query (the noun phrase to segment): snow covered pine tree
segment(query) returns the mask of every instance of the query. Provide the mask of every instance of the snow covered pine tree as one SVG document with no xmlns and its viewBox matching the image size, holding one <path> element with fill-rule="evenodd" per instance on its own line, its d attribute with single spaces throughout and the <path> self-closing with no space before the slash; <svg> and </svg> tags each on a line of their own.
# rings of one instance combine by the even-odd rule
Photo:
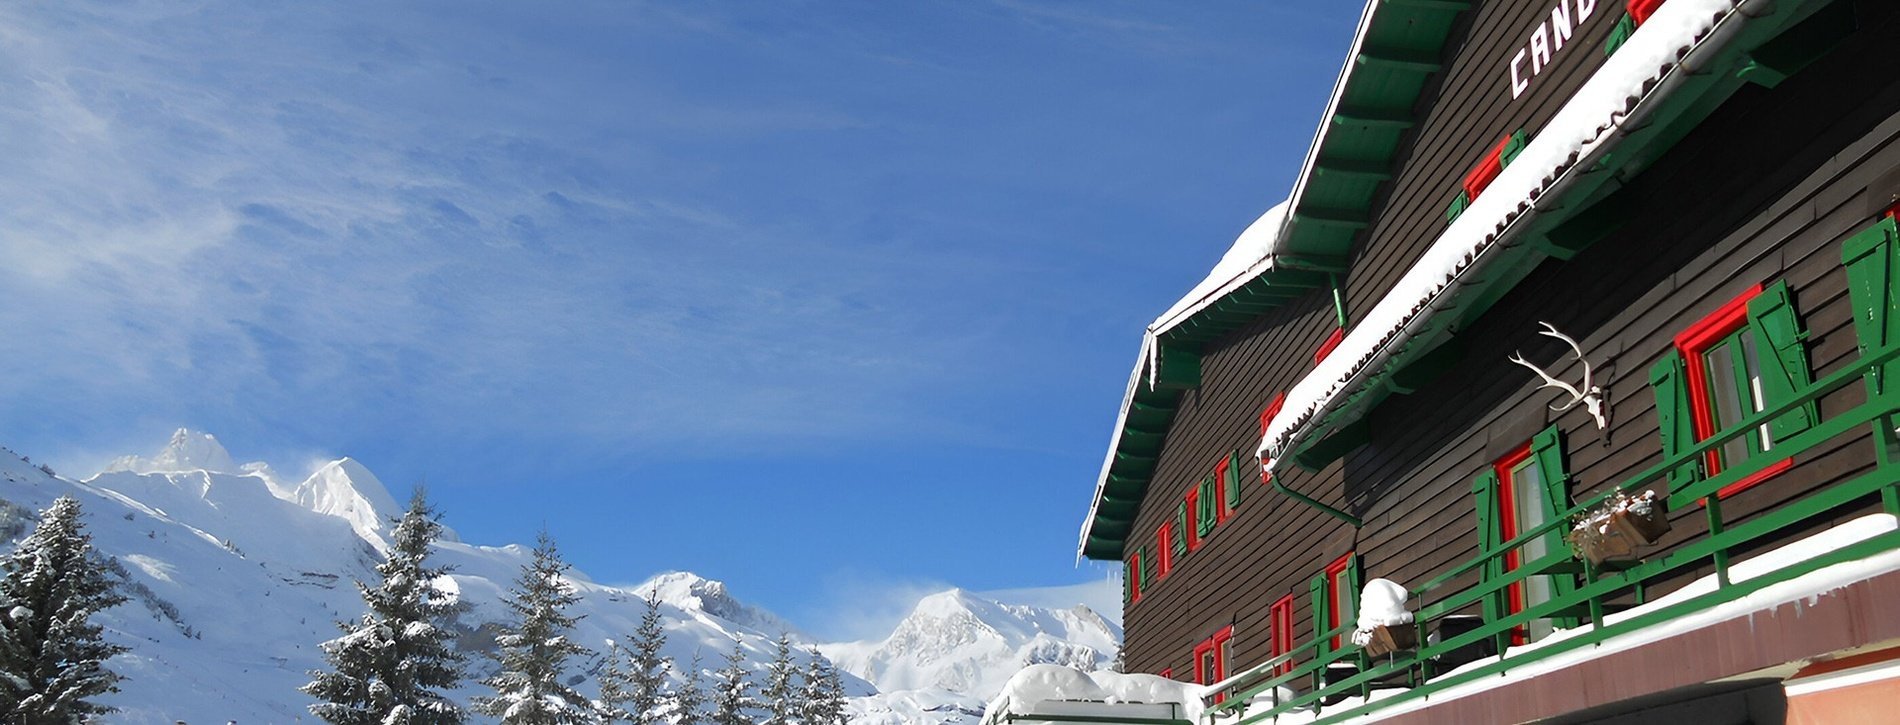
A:
<svg viewBox="0 0 1900 725">
<path fill-rule="evenodd" d="M 76 499 L 62 496 L 43 512 L 35 529 L 4 562 L 4 576 L 0 582 L 0 666 L 0 720 L 11 723 L 77 723 L 115 709 L 90 702 L 91 697 L 117 691 L 119 676 L 104 667 L 104 662 L 127 648 L 104 641 L 102 627 L 89 621 L 93 614 L 126 601 L 116 591 L 80 522 L 80 506 Z"/>
<path fill-rule="evenodd" d="M 827 658 L 816 647 L 808 650 L 809 664 L 803 676 L 803 725 L 845 725 L 844 709 L 845 701 L 841 678 Z"/>
<path fill-rule="evenodd" d="M 696 651 L 690 665 L 682 675 L 682 683 L 678 689 L 669 696 L 669 716 L 673 725 L 701 725 L 706 722 L 703 710 L 706 698 L 702 685 L 701 665 L 700 654 Z"/>
<path fill-rule="evenodd" d="M 662 653 L 666 638 L 656 587 L 647 597 L 640 625 L 631 640 L 632 648 L 630 652 L 616 645 L 611 647 L 607 668 L 600 677 L 602 703 L 607 708 L 610 718 L 640 725 L 653 725 L 662 721 L 661 706 L 664 694 L 665 670 L 669 663 Z"/>
<path fill-rule="evenodd" d="M 751 696 L 747 669 L 744 664 L 744 653 L 740 642 L 735 642 L 733 651 L 726 657 L 727 665 L 717 672 L 717 688 L 714 694 L 713 711 L 709 720 L 715 725 L 755 725 L 748 712 L 759 705 Z"/>
<path fill-rule="evenodd" d="M 386 561 L 376 567 L 381 580 L 373 587 L 360 581 L 356 584 L 369 610 L 358 621 L 338 623 L 343 635 L 319 645 L 332 671 L 312 671 L 313 680 L 301 690 L 322 702 L 309 706 L 310 713 L 333 725 L 456 725 L 465 721 L 467 715 L 441 692 L 459 686 L 464 656 L 453 648 L 452 633 L 441 625 L 452 604 L 437 595 L 432 583 L 449 570 L 426 565 L 429 549 L 443 529 L 436 514 L 429 508 L 423 488 L 415 489 L 406 512 L 395 522 L 394 542 Z"/>
<path fill-rule="evenodd" d="M 519 618 L 519 625 L 505 628 L 498 638 L 500 671 L 483 682 L 494 690 L 494 696 L 477 698 L 473 705 L 477 713 L 500 717 L 503 725 L 553 725 L 598 722 L 598 716 L 592 702 L 564 683 L 563 672 L 569 658 L 591 652 L 567 636 L 578 618 L 563 611 L 579 600 L 562 576 L 570 566 L 560 559 L 554 543 L 544 530 L 539 536 L 532 560 L 526 564 L 506 602 Z"/>
<path fill-rule="evenodd" d="M 804 709 L 803 694 L 795 683 L 800 673 L 792 658 L 792 650 L 789 633 L 782 633 L 775 646 L 774 658 L 768 666 L 766 683 L 760 697 L 769 717 L 761 725 L 795 725 Z"/>
</svg>

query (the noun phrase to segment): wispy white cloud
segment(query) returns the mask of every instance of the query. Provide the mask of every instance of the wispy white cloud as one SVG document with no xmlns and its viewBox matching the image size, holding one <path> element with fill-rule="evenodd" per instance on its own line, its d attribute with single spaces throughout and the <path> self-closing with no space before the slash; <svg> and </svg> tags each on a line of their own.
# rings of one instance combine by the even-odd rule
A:
<svg viewBox="0 0 1900 725">
<path fill-rule="evenodd" d="M 332 430 L 366 409 L 406 409 L 438 435 L 480 435 L 529 420 L 547 436 L 578 436 L 602 445 L 686 446 L 860 433 L 912 418 L 901 403 L 971 341 L 953 330 L 934 330 L 905 288 L 907 273 L 984 264 L 915 246 L 868 246 L 832 238 L 827 224 L 747 205 L 763 192 L 730 187 L 800 183 L 799 178 L 734 178 L 747 159 L 714 147 L 770 135 L 823 134 L 864 127 L 865 121 L 815 103 L 791 100 L 746 104 L 692 94 L 666 81 L 612 78 L 612 69 L 566 66 L 587 56 L 525 35 L 498 36 L 492 26 L 436 28 L 400 8 L 203 3 L 165 8 L 82 2 L 2 8 L 0 150 L 11 158 L 0 184 L 10 212 L 0 216 L 0 280 L 22 294 L 0 312 L 0 324 L 43 354 L 0 364 L 0 393 L 92 415 L 289 419 Z"/>
</svg>

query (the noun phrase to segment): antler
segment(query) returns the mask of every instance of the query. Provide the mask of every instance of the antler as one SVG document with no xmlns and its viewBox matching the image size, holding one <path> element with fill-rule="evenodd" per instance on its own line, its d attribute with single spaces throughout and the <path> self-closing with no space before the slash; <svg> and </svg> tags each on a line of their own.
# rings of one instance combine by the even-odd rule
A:
<svg viewBox="0 0 1900 725">
<path fill-rule="evenodd" d="M 1561 340 L 1571 347 L 1578 360 L 1584 367 L 1584 375 L 1581 385 L 1581 390 L 1588 391 L 1594 389 L 1592 367 L 1581 351 L 1579 343 L 1574 339 L 1560 332 L 1548 322 L 1539 322 L 1545 329 L 1541 334 Z M 1577 388 L 1570 388 L 1574 395 Z"/>
<path fill-rule="evenodd" d="M 1544 380 L 1544 384 L 1538 389 L 1549 388 L 1554 388 L 1562 390 L 1570 394 L 1572 399 L 1560 407 L 1554 404 L 1550 406 L 1551 410 L 1558 412 L 1564 412 L 1574 407 L 1585 399 L 1585 394 L 1572 385 L 1552 377 L 1539 367 L 1527 361 L 1518 353 L 1508 358 L 1512 362 L 1518 364 L 1531 370 Z"/>
</svg>

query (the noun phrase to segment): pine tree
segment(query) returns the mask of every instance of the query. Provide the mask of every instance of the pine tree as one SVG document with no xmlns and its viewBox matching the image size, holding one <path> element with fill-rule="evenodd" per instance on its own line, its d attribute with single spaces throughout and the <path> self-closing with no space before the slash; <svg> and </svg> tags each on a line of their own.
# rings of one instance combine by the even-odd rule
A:
<svg viewBox="0 0 1900 725">
<path fill-rule="evenodd" d="M 773 661 L 768 666 L 766 683 L 760 697 L 769 715 L 762 725 L 794 725 L 805 708 L 803 696 L 796 683 L 799 671 L 792 657 L 792 649 L 789 633 L 782 633 L 776 644 Z"/>
<path fill-rule="evenodd" d="M 310 672 L 314 679 L 301 690 L 322 702 L 309 706 L 311 714 L 334 725 L 371 725 L 405 723 L 412 725 L 457 725 L 467 719 L 461 708 L 442 693 L 460 685 L 464 656 L 454 649 L 453 634 L 443 623 L 454 603 L 434 590 L 433 582 L 450 570 L 427 565 L 429 550 L 444 529 L 428 504 L 424 489 L 417 487 L 404 514 L 396 520 L 393 545 L 385 561 L 376 568 L 380 580 L 373 586 L 360 581 L 356 584 L 369 610 L 358 621 L 338 623 L 344 635 L 320 644 L 330 669 Z"/>
<path fill-rule="evenodd" d="M 705 704 L 705 695 L 702 685 L 701 662 L 699 653 L 696 651 L 689 667 L 682 675 L 682 683 L 678 689 L 669 696 L 669 710 L 673 725 L 701 725 L 706 721 L 703 711 Z"/>
<path fill-rule="evenodd" d="M 596 678 L 600 692 L 599 709 L 601 718 L 608 722 L 624 722 L 632 719 L 628 706 L 632 699 L 631 675 L 626 664 L 629 659 L 628 651 L 615 641 L 608 639 L 608 649 L 602 670 Z"/>
<path fill-rule="evenodd" d="M 666 640 L 657 587 L 648 594 L 640 625 L 632 640 L 633 651 L 629 676 L 630 689 L 629 712 L 631 721 L 637 725 L 651 725 L 660 721 L 659 709 L 662 702 L 666 668 L 670 663 L 662 653 Z"/>
<path fill-rule="evenodd" d="M 591 652 L 566 636 L 579 618 L 564 612 L 579 599 L 562 577 L 570 566 L 561 560 L 551 538 L 544 532 L 540 534 L 530 562 L 526 565 L 505 603 L 519 618 L 518 624 L 505 628 L 497 638 L 500 671 L 483 682 L 496 694 L 475 700 L 474 709 L 481 714 L 501 717 L 505 725 L 552 725 L 594 722 L 596 717 L 592 703 L 566 684 L 562 676 L 569 658 Z"/>
<path fill-rule="evenodd" d="M 805 708 L 802 715 L 804 725 L 845 725 L 845 701 L 841 677 L 829 661 L 814 647 L 808 653 L 810 659 L 804 675 L 804 700 Z"/>
<path fill-rule="evenodd" d="M 93 697 L 118 691 L 119 675 L 105 668 L 104 663 L 127 648 L 104 641 L 102 627 L 89 621 L 93 614 L 123 602 L 83 527 L 79 502 L 70 497 L 60 497 L 42 515 L 33 533 L 23 539 L 3 564 L 4 576 L 0 582 L 0 719 L 6 722 L 75 723 L 116 710 L 90 701 Z"/>
<path fill-rule="evenodd" d="M 727 665 L 716 673 L 717 680 L 710 719 L 713 725 L 754 725 L 747 711 L 757 708 L 758 702 L 752 698 L 741 645 L 735 641 L 734 650 L 726 657 Z"/>
</svg>

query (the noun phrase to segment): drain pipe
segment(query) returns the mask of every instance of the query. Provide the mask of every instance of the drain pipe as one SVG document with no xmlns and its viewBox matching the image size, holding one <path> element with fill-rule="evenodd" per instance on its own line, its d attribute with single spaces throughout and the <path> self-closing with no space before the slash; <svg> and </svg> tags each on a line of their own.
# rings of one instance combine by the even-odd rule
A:
<svg viewBox="0 0 1900 725">
<path fill-rule="evenodd" d="M 1363 527 L 1363 522 L 1360 518 L 1331 506 L 1311 497 L 1287 487 L 1283 482 L 1280 477 L 1271 475 L 1270 467 L 1263 465 L 1262 471 L 1267 473 L 1269 480 L 1277 491 L 1305 505 L 1346 523 L 1356 528 Z"/>
</svg>

